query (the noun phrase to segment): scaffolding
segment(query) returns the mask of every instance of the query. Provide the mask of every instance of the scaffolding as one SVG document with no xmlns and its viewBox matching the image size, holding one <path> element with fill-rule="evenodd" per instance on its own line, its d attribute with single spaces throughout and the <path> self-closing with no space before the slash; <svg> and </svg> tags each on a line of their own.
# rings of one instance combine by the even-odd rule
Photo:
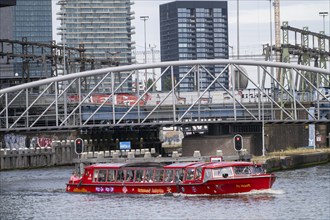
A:
<svg viewBox="0 0 330 220">
<path fill-rule="evenodd" d="M 276 50 L 281 52 L 281 62 L 290 63 L 290 56 L 298 56 L 298 64 L 309 66 L 311 66 L 312 61 L 314 63 L 313 67 L 319 67 L 327 70 L 327 61 L 329 60 L 330 52 L 330 36 L 325 35 L 323 31 L 319 33 L 312 32 L 308 30 L 308 27 L 303 27 L 303 29 L 300 29 L 289 26 L 287 22 L 283 22 L 282 28 L 283 43 L 281 48 L 273 48 Z M 329 79 L 322 78 L 317 84 L 317 77 L 310 74 L 311 73 L 306 72 L 305 73 L 306 80 L 302 79 L 305 78 L 297 76 L 295 80 L 296 86 L 300 92 L 312 92 L 313 88 L 305 84 L 307 79 L 315 85 L 318 84 L 325 87 L 329 86 Z M 294 36 L 294 43 L 289 43 L 290 38 L 289 37 L 290 32 L 293 32 Z M 284 73 L 281 80 L 286 80 L 290 81 Z"/>
<path fill-rule="evenodd" d="M 280 61 L 286 63 L 292 63 L 292 60 L 297 60 L 297 64 L 308 66 L 312 66 L 327 69 L 327 62 L 329 61 L 330 53 L 330 36 L 325 35 L 324 30 L 319 33 L 308 31 L 308 27 L 304 27 L 301 29 L 289 26 L 288 22 L 284 21 L 281 26 L 282 32 L 282 43 L 280 47 L 276 45 L 264 45 L 263 49 L 263 53 L 265 56 L 265 60 L 269 60 L 272 51 L 279 53 L 281 58 Z M 272 87 L 277 94 L 276 95 L 283 108 L 286 105 L 291 105 L 295 103 L 294 98 L 296 97 L 288 96 L 288 92 L 304 98 L 301 100 L 310 100 L 313 93 L 321 88 L 330 86 L 330 76 L 316 74 L 306 71 L 301 72 L 301 74 L 296 74 L 290 69 L 283 68 L 280 74 L 277 74 L 277 80 L 273 80 Z M 293 109 L 296 107 L 292 106 L 290 107 Z"/>
</svg>

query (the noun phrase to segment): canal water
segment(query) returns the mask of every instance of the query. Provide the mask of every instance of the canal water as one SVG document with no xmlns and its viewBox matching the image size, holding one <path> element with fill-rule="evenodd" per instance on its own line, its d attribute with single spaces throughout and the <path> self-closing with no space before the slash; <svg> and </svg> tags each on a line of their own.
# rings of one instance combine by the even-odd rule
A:
<svg viewBox="0 0 330 220">
<path fill-rule="evenodd" d="M 217 196 L 193 196 L 175 195 L 171 196 L 155 195 L 130 195 L 70 194 L 65 192 L 65 185 L 74 167 L 65 167 L 30 170 L 24 170 L 0 172 L 0 220 L 27 219 L 49 220 L 56 219 L 133 219 L 143 220 L 148 219 L 182 219 L 186 220 L 193 219 L 286 219 L 330 219 L 330 163 L 323 165 L 301 169 L 280 172 L 276 172 L 277 179 L 272 189 L 263 191 L 237 195 Z"/>
</svg>

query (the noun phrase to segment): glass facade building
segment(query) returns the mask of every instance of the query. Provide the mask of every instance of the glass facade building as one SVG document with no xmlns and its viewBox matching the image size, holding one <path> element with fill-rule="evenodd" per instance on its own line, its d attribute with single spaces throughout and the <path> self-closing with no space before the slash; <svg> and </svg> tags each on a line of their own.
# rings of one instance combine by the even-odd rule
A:
<svg viewBox="0 0 330 220">
<path fill-rule="evenodd" d="M 23 37 L 27 37 L 27 41 L 33 42 L 46 43 L 50 44 L 52 40 L 52 0 L 42 0 L 44 1 L 36 0 L 17 0 L 15 9 L 14 20 L 15 18 L 14 25 L 15 26 L 14 33 L 14 38 L 17 40 L 22 40 Z"/>
<path fill-rule="evenodd" d="M 3 7 L 13 6 L 16 5 L 16 0 L 0 0 L 0 8 Z"/>
<path fill-rule="evenodd" d="M 86 50 L 85 54 L 87 58 L 93 58 L 95 61 L 108 59 L 119 63 L 119 65 L 125 65 L 133 63 L 132 50 L 134 47 L 131 37 L 134 32 L 134 27 L 131 26 L 131 21 L 134 17 L 131 11 L 131 6 L 133 3 L 129 0 L 72 0 L 66 1 L 62 0 L 57 4 L 61 5 L 61 12 L 58 14 L 61 21 L 60 35 L 67 46 L 78 48 L 80 44 L 83 44 Z M 125 90 L 131 88 L 131 81 L 124 86 Z M 122 78 L 126 77 L 126 74 L 121 74 Z"/>
<path fill-rule="evenodd" d="M 5 7 L 0 9 L 0 38 L 5 39 L 21 41 L 44 43 L 51 44 L 52 40 L 52 0 L 17 0 L 13 1 L 7 1 L 7 5 L 15 5 L 11 7 Z M 51 75 L 50 65 L 47 64 L 47 68 L 43 67 L 38 61 L 28 58 L 20 58 L 16 57 L 7 64 L 4 64 L 0 59 L 0 67 L 1 73 L 0 77 L 10 78 L 11 77 L 25 77 L 38 79 L 48 77 Z M 13 49 L 16 54 L 32 53 L 32 48 L 27 48 L 23 52 L 21 46 Z M 36 57 L 42 54 L 41 49 L 37 47 L 33 47 L 33 53 Z M 4 1 L 0 1 L 2 6 Z M 26 67 L 26 63 L 28 63 L 28 68 Z"/>
<path fill-rule="evenodd" d="M 208 59 L 228 59 L 228 23 L 227 2 L 223 1 L 177 1 L 160 5 L 160 26 L 161 60 L 164 61 L 185 60 Z M 211 74 L 216 77 L 224 68 L 224 66 L 218 65 L 206 66 L 207 71 L 199 69 L 199 79 L 196 79 L 196 73 L 192 73 L 186 77 L 179 87 L 180 91 L 191 91 L 196 90 L 196 81 L 199 80 L 200 89 L 205 89 L 213 80 Z M 177 82 L 184 74 L 188 72 L 190 67 L 174 68 L 174 72 Z M 225 71 L 218 80 L 228 89 L 228 71 Z M 170 75 L 169 71 L 162 81 L 162 90 L 168 90 L 168 79 Z M 209 89 L 214 90 L 223 89 L 217 82 Z"/>
</svg>

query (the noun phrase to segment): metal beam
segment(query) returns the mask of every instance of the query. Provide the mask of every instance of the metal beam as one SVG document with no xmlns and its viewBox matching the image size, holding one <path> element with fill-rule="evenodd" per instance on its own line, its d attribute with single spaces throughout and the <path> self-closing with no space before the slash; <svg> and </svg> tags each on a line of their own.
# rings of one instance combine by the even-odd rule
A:
<svg viewBox="0 0 330 220">
<path fill-rule="evenodd" d="M 100 69 L 54 77 L 0 90 L 0 130 L 29 129 L 41 128 L 40 122 L 44 122 L 44 129 L 55 129 L 88 128 L 92 126 L 100 128 L 105 126 L 112 128 L 130 126 L 171 126 L 185 124 L 185 125 L 215 123 L 214 121 L 224 120 L 229 123 L 253 120 L 254 121 L 268 123 L 272 120 L 278 120 L 279 113 L 286 115 L 286 118 L 279 121 L 294 123 L 309 114 L 308 110 L 311 105 L 315 105 L 316 101 L 308 99 L 309 103 L 305 103 L 299 99 L 293 82 L 287 86 L 287 81 L 279 81 L 266 69 L 271 67 L 286 69 L 291 79 L 297 74 L 307 84 L 320 99 L 315 107 L 318 114 L 322 109 L 322 117 L 328 108 L 330 112 L 330 99 L 323 91 L 319 91 L 320 85 L 306 77 L 302 72 L 307 71 L 321 79 L 330 76 L 330 70 L 314 67 L 291 64 L 262 61 L 232 60 L 189 60 L 147 64 L 140 64 Z M 171 69 L 172 81 L 171 91 L 161 93 L 162 100 L 156 100 L 156 93 L 149 93 L 156 83 L 155 81 L 142 93 L 133 94 L 136 98 L 129 106 L 117 114 L 119 107 L 115 102 L 115 94 L 118 98 L 118 90 L 131 76 L 139 70 L 159 68 L 167 69 L 159 76 L 157 81 L 165 74 L 166 70 Z M 218 77 L 231 66 L 235 66 L 248 80 L 254 91 L 251 101 L 237 96 L 238 90 L 227 89 L 225 85 Z M 199 79 L 199 73 L 212 76 L 209 85 L 200 90 L 201 84 L 197 81 L 196 91 L 189 93 L 189 101 L 182 103 L 177 102 L 177 88 L 190 73 L 195 70 Z M 295 102 L 289 106 L 280 105 L 281 101 L 276 96 L 276 89 L 271 96 L 264 84 L 266 80 L 276 82 L 278 88 L 283 90 L 289 102 Z M 89 100 L 101 85 L 106 77 L 111 74 L 111 94 L 102 94 L 103 101 L 95 102 Z M 86 79 L 100 76 L 104 77 L 97 84 L 91 86 L 83 93 L 80 84 L 82 77 Z M 242 70 L 242 66 L 263 69 L 264 73 L 261 87 L 260 80 L 256 81 L 255 72 L 250 70 L 249 74 Z M 192 67 L 179 78 L 178 82 L 174 81 L 174 73 L 172 69 L 177 66 Z M 133 111 L 134 107 L 140 107 L 140 102 L 146 94 L 154 96 L 154 100 L 139 109 L 138 116 Z M 115 79 L 114 73 L 131 72 L 116 88 L 114 84 Z M 223 65 L 224 69 L 217 75 L 207 70 L 206 65 Z M 67 98 L 63 97 L 63 92 L 72 94 L 74 102 L 68 102 L 67 108 L 62 108 Z M 207 91 L 215 98 L 212 102 L 201 102 Z M 20 106 L 23 114 L 11 112 L 13 105 Z M 32 88 L 45 91 L 37 97 L 36 93 L 27 93 Z M 214 83 L 220 84 L 221 90 L 212 91 Z M 311 114 L 311 121 L 317 122 L 322 120 Z M 111 106 L 107 101 L 112 98 L 112 110 L 103 110 Z M 17 122 L 25 117 L 28 123 L 22 124 Z M 49 125 L 40 118 L 51 118 Z M 238 103 L 241 107 L 233 110 L 233 103 Z M 62 84 L 66 85 L 61 91 L 57 86 Z M 228 99 L 226 103 L 220 101 L 225 99 L 225 93 Z M 82 107 L 88 107 L 91 106 L 90 110 L 83 110 Z M 37 102 L 41 95 L 45 98 Z M 55 91 L 51 88 L 55 83 Z M 97 117 L 93 117 L 98 113 L 102 113 Z M 22 98 L 22 104 L 18 98 Z M 21 96 L 24 91 L 25 97 Z M 302 113 L 301 118 L 297 117 Z M 79 85 L 75 85 L 78 80 Z M 56 109 L 51 109 L 52 105 Z M 46 89 L 49 93 L 45 94 Z"/>
<path fill-rule="evenodd" d="M 39 86 L 53 82 L 58 81 L 64 81 L 71 80 L 75 78 L 93 76 L 104 74 L 111 72 L 122 72 L 126 71 L 146 69 L 159 68 L 170 66 L 175 66 L 204 65 L 214 65 L 218 64 L 221 65 L 231 64 L 253 66 L 264 66 L 282 68 L 293 68 L 304 71 L 317 72 L 330 76 L 329 70 L 309 66 L 305 66 L 296 64 L 290 64 L 278 62 L 259 61 L 241 60 L 231 60 L 216 59 L 212 60 L 198 60 L 176 61 L 163 62 L 148 64 L 136 64 L 124 66 L 112 67 L 94 70 L 87 71 L 49 78 L 41 80 L 35 82 L 31 82 L 7 88 L 0 90 L 0 94 L 2 94 L 17 91 L 23 89 Z"/>
</svg>

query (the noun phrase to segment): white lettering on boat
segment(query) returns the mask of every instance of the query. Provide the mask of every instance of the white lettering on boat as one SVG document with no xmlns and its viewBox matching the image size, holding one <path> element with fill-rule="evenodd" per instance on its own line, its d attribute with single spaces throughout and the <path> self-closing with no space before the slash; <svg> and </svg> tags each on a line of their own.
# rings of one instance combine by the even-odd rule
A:
<svg viewBox="0 0 330 220">
<path fill-rule="evenodd" d="M 98 192 L 113 193 L 114 191 L 114 187 L 97 187 L 96 186 L 95 191 Z"/>
</svg>

